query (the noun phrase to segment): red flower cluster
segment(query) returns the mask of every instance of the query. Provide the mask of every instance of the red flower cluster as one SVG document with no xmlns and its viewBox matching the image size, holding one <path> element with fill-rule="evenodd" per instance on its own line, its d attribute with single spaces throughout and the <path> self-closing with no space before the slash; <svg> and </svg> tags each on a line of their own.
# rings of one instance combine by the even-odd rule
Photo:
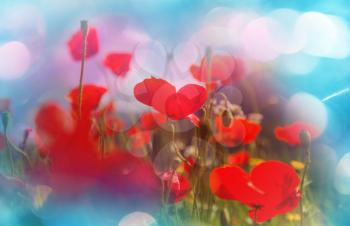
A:
<svg viewBox="0 0 350 226">
<path fill-rule="evenodd" d="M 300 198 L 300 193 L 298 189 L 300 181 L 294 169 L 287 164 L 277 161 L 267 161 L 256 166 L 249 174 L 237 166 L 230 166 L 220 167 L 213 170 L 210 176 L 210 188 L 213 193 L 220 198 L 227 200 L 236 200 L 250 207 L 249 216 L 257 222 L 263 222 L 270 219 L 279 214 L 283 214 L 297 208 Z"/>
<path fill-rule="evenodd" d="M 129 53 L 123 53 L 113 52 L 106 55 L 102 63 L 106 67 L 112 71 L 116 76 L 125 77 L 128 72 L 129 72 L 130 68 L 130 64 L 133 56 Z M 82 32 L 78 31 L 69 39 L 68 44 L 69 51 L 71 55 L 74 60 L 82 60 L 83 38 Z M 89 58 L 95 55 L 99 52 L 99 40 L 97 31 L 95 27 L 90 27 L 88 31 L 87 38 L 86 54 L 86 58 Z"/>
<path fill-rule="evenodd" d="M 176 92 L 176 87 L 162 79 L 158 79 L 151 77 L 153 78 L 146 79 L 142 82 L 137 84 L 134 88 L 134 95 L 137 100 L 144 104 L 152 107 L 159 112 L 166 115 L 171 119 L 176 120 L 183 119 L 199 110 L 205 102 L 207 98 L 207 94 L 206 89 L 201 86 L 193 84 L 186 85 Z"/>
<path fill-rule="evenodd" d="M 215 119 L 216 131 L 214 137 L 216 141 L 225 146 L 229 147 L 233 147 L 237 146 L 241 144 L 248 144 L 253 142 L 261 131 L 261 126 L 256 123 L 243 118 L 235 118 L 231 120 L 228 126 L 224 125 L 222 117 L 218 116 Z"/>
<path fill-rule="evenodd" d="M 283 141 L 293 146 L 299 145 L 301 144 L 300 137 L 300 133 L 303 131 L 308 131 L 312 140 L 318 137 L 320 134 L 319 130 L 317 129 L 313 126 L 309 124 L 302 122 L 294 122 L 294 123 L 287 125 L 283 127 L 277 127 L 274 132 L 275 132 L 275 135 L 278 140 Z"/>
<path fill-rule="evenodd" d="M 167 117 L 164 115 L 160 113 L 152 112 L 146 112 L 141 115 L 138 122 L 127 131 L 127 135 L 129 136 L 129 147 L 132 149 L 139 149 L 150 143 L 151 141 L 152 130 L 154 130 L 167 121 Z"/>
<path fill-rule="evenodd" d="M 41 140 L 41 145 L 42 155 L 47 157 L 49 161 L 49 174 L 45 183 L 50 185 L 56 194 L 67 196 L 85 193 L 93 187 L 108 187 L 107 190 L 125 197 L 136 194 L 133 192 L 139 192 L 138 195 L 144 194 L 143 198 L 159 195 L 160 186 L 160 182 L 154 173 L 153 168 L 150 163 L 142 159 L 138 159 L 127 152 L 113 149 L 108 151 L 109 155 L 101 156 L 99 149 L 97 137 L 92 133 L 93 123 L 93 116 L 96 109 L 102 96 L 106 91 L 103 87 L 99 87 L 92 85 L 85 85 L 83 88 L 83 107 L 82 114 L 80 118 L 75 117 L 78 104 L 77 89 L 74 89 L 69 95 L 72 114 L 70 114 L 56 104 L 52 103 L 44 104 L 39 110 L 35 118 L 36 130 Z"/>
</svg>

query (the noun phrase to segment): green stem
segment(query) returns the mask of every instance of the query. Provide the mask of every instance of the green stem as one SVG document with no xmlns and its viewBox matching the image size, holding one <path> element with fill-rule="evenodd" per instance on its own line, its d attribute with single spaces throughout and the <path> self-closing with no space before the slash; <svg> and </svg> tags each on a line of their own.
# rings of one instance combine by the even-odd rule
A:
<svg viewBox="0 0 350 226">
<path fill-rule="evenodd" d="M 300 200 L 300 209 L 299 207 L 300 215 L 300 226 L 303 226 L 304 224 L 304 216 L 303 205 L 304 187 L 305 179 L 308 172 L 309 167 L 311 162 L 311 138 L 309 132 L 305 131 L 303 131 L 300 133 L 300 137 L 301 143 L 304 148 L 306 153 L 306 157 L 304 165 L 305 165 L 302 175 L 300 186 L 300 195 L 301 193 Z"/>
<path fill-rule="evenodd" d="M 83 92 L 83 82 L 85 63 L 87 47 L 87 40 L 88 26 L 88 22 L 86 21 L 81 21 L 81 30 L 83 38 L 83 42 L 82 57 L 80 72 L 79 87 L 79 92 L 78 101 L 79 105 L 78 110 L 78 116 L 80 119 L 82 111 Z"/>
<path fill-rule="evenodd" d="M 256 206 L 254 209 L 254 213 L 253 226 L 257 226 L 258 225 L 257 222 L 256 217 L 257 219 L 257 212 L 258 208 Z"/>
<path fill-rule="evenodd" d="M 14 165 L 14 161 L 11 150 L 10 145 L 9 139 L 8 138 L 6 128 L 4 131 L 6 145 L 6 149 L 8 157 L 10 164 L 10 175 L 13 176 L 14 176 L 15 172 Z"/>
</svg>

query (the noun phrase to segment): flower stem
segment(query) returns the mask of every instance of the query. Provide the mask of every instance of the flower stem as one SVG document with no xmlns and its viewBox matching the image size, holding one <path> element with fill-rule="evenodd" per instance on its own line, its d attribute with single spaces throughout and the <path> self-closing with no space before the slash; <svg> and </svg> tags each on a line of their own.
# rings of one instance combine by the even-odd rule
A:
<svg viewBox="0 0 350 226">
<path fill-rule="evenodd" d="M 311 162 L 311 139 L 310 135 L 308 131 L 303 131 L 300 133 L 300 137 L 301 143 L 305 150 L 306 154 L 305 165 L 302 175 L 300 186 L 300 195 L 301 193 L 300 200 L 300 209 L 299 207 L 300 215 L 300 226 L 303 226 L 304 224 L 303 204 L 303 200 L 304 186 L 305 179 Z"/>
<path fill-rule="evenodd" d="M 82 110 L 83 90 L 83 81 L 85 64 L 87 47 L 87 39 L 88 27 L 88 23 L 86 20 L 82 20 L 84 21 L 81 21 L 81 30 L 83 39 L 82 58 L 80 71 L 79 88 L 79 92 L 78 101 L 79 105 L 78 110 L 78 116 L 80 119 Z"/>
<path fill-rule="evenodd" d="M 13 176 L 14 174 L 14 162 L 10 146 L 10 143 L 8 137 L 7 130 L 10 119 L 10 113 L 8 112 L 2 112 L 1 115 L 1 120 L 3 127 L 3 132 L 5 137 L 6 151 L 8 159 L 10 163 L 10 175 Z"/>
<path fill-rule="evenodd" d="M 254 209 L 254 213 L 253 226 L 257 226 L 258 225 L 257 222 L 256 217 L 257 219 L 257 213 L 258 207 L 255 207 Z"/>
</svg>

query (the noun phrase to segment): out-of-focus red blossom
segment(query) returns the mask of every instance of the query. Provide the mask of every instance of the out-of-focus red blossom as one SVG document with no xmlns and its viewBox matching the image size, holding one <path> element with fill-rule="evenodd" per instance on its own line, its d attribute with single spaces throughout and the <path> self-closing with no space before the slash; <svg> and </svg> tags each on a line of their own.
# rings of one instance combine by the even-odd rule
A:
<svg viewBox="0 0 350 226">
<path fill-rule="evenodd" d="M 254 141 L 260 132 L 262 127 L 256 123 L 243 118 L 233 118 L 227 126 L 223 123 L 223 120 L 221 116 L 217 116 L 215 119 L 216 131 L 214 137 L 216 141 L 225 146 L 230 147 L 234 147 L 241 144 L 248 144 Z"/>
<path fill-rule="evenodd" d="M 169 195 L 168 202 L 173 203 L 179 202 L 186 198 L 189 194 L 191 191 L 191 187 L 190 183 L 186 177 L 180 174 L 170 172 L 167 177 L 163 177 L 164 180 L 166 184 L 167 188 L 170 192 Z"/>
<path fill-rule="evenodd" d="M 0 134 L 0 150 L 1 150 L 5 149 L 6 145 L 6 140 L 4 139 L 6 139 L 4 135 L 1 133 Z"/>
<path fill-rule="evenodd" d="M 255 141 L 257 137 L 261 130 L 261 125 L 257 123 L 248 120 L 246 119 L 240 118 L 236 120 L 238 120 L 244 125 L 246 132 L 243 142 L 243 144 L 249 144 Z"/>
<path fill-rule="evenodd" d="M 93 128 L 94 131 L 96 135 L 101 136 L 99 135 L 107 136 L 111 136 L 115 135 L 121 131 L 124 127 L 124 121 L 120 118 L 114 115 L 115 107 L 114 103 L 110 102 L 105 106 L 100 109 L 94 113 L 94 115 L 97 120 L 99 125 L 98 126 L 103 128 Z"/>
<path fill-rule="evenodd" d="M 150 143 L 152 138 L 152 130 L 153 130 L 159 127 L 159 126 L 167 121 L 167 117 L 163 114 L 154 112 L 146 112 L 141 115 L 138 122 L 127 131 L 128 139 L 129 137 L 128 143 L 129 147 L 136 150 L 142 148 Z"/>
<path fill-rule="evenodd" d="M 11 103 L 10 99 L 4 98 L 0 98 L 0 112 L 2 112 L 9 111 Z"/>
<path fill-rule="evenodd" d="M 298 189 L 300 182 L 300 180 L 294 169 L 289 165 L 285 163 L 277 161 L 267 161 L 254 167 L 250 174 L 247 173 L 238 166 L 232 166 L 220 167 L 213 170 L 210 176 L 210 189 L 215 195 L 222 199 L 238 201 L 250 207 L 249 215 L 253 220 L 256 211 L 256 222 L 263 222 L 268 220 L 279 214 L 283 214 L 293 210 L 298 206 L 300 198 L 300 193 Z"/>
<path fill-rule="evenodd" d="M 138 149 L 142 148 L 150 143 L 152 138 L 152 131 L 148 130 L 141 130 L 140 128 L 136 127 L 132 127 L 127 131 L 127 135 L 129 136 L 128 144 L 130 149 Z"/>
<path fill-rule="evenodd" d="M 116 135 L 118 133 L 124 128 L 124 121 L 121 119 L 117 117 L 107 116 L 105 120 L 105 135 L 110 136 Z"/>
<path fill-rule="evenodd" d="M 102 107 L 102 108 L 95 112 L 95 116 L 98 117 L 103 117 L 107 115 L 112 114 L 116 109 L 116 108 L 113 102 L 109 102 L 108 104 Z"/>
<path fill-rule="evenodd" d="M 158 201 L 157 193 L 159 196 L 161 188 L 159 179 L 155 174 L 151 165 L 148 161 L 142 159 L 134 158 L 131 154 L 121 150 L 111 150 L 111 154 L 103 157 L 99 154 L 97 137 L 92 134 L 92 118 L 101 98 L 103 89 L 98 88 L 88 88 L 84 87 L 84 93 L 83 106 L 87 101 L 87 106 L 84 107 L 84 117 L 80 118 L 74 117 L 56 104 L 52 103 L 48 103 L 41 106 L 35 118 L 36 130 L 39 137 L 43 140 L 42 145 L 47 151 L 46 156 L 49 161 L 49 171 L 48 175 L 42 177 L 43 183 L 48 185 L 53 188 L 53 192 L 58 195 L 72 197 L 80 194 L 84 194 L 94 188 L 102 189 L 122 199 L 129 197 L 137 197 L 143 200 L 148 200 L 151 196 Z M 73 116 L 75 113 L 76 103 L 75 89 L 70 93 Z"/>
<path fill-rule="evenodd" d="M 229 155 L 227 160 L 228 162 L 228 164 L 233 165 L 244 166 L 248 164 L 250 159 L 250 156 L 248 152 L 244 150 L 243 151 L 239 151 L 235 153 Z"/>
<path fill-rule="evenodd" d="M 294 123 L 287 125 L 283 127 L 279 127 L 275 128 L 274 132 L 277 139 L 281 141 L 283 141 L 293 146 L 299 145 L 301 144 L 300 137 L 300 133 L 303 131 L 308 131 L 312 140 L 316 138 L 320 135 L 320 131 L 318 129 L 311 125 L 303 122 L 294 122 Z"/>
<path fill-rule="evenodd" d="M 137 84 L 134 88 L 134 95 L 137 100 L 144 104 L 152 107 L 156 110 L 166 115 L 170 118 L 174 120 L 184 119 L 189 115 L 194 113 L 202 107 L 205 102 L 207 98 L 207 94 L 206 89 L 199 85 L 191 84 L 186 85 L 177 91 L 173 85 L 162 79 L 157 79 L 152 77 Z"/>
<path fill-rule="evenodd" d="M 141 115 L 138 124 L 139 124 L 139 128 L 143 130 L 151 130 L 155 129 L 166 122 L 167 121 L 167 117 L 164 114 L 155 112 L 146 112 Z"/>
<path fill-rule="evenodd" d="M 77 32 L 73 34 L 73 36 L 69 39 L 68 44 L 69 49 L 70 53 L 74 60 L 82 60 L 83 39 L 83 36 L 81 31 L 77 31 Z M 96 28 L 92 27 L 90 27 L 88 31 L 87 38 L 86 54 L 86 58 L 92 57 L 94 55 L 98 53 L 99 49 L 99 43 L 98 36 Z"/>
<path fill-rule="evenodd" d="M 160 197 L 161 184 L 159 178 L 155 174 L 151 163 L 141 158 L 135 157 L 126 151 L 117 150 L 108 156 L 101 160 L 100 164 L 101 168 L 101 173 L 99 176 L 99 181 L 106 189 L 111 191 L 114 195 L 118 194 L 123 195 L 123 199 L 126 196 L 131 196 L 147 198 L 147 196 L 156 197 Z"/>
<path fill-rule="evenodd" d="M 195 164 L 195 159 L 193 157 L 189 157 L 185 159 L 187 160 L 183 162 L 183 167 L 185 172 L 190 173 L 192 169 L 192 168 Z"/>
<path fill-rule="evenodd" d="M 125 77 L 125 75 L 129 72 L 130 68 L 131 58 L 132 60 L 132 55 L 128 53 L 109 53 L 105 58 L 103 62 L 104 65 L 108 68 L 117 76 Z"/>
<path fill-rule="evenodd" d="M 82 116 L 86 115 L 87 117 L 91 116 L 90 114 L 98 107 L 100 100 L 107 90 L 105 87 L 102 87 L 91 84 L 88 84 L 83 86 L 82 101 L 82 106 L 81 110 Z M 78 114 L 77 113 L 79 109 L 79 93 L 80 91 L 78 86 L 77 88 L 73 89 L 68 95 L 68 99 L 71 105 L 72 112 L 76 114 Z"/>
<path fill-rule="evenodd" d="M 73 194 L 81 192 L 91 185 L 95 183 L 95 179 L 98 174 L 98 144 L 90 132 L 91 128 L 91 122 L 87 120 L 75 120 L 55 103 L 47 103 L 40 107 L 35 119 L 36 129 L 41 141 L 41 155 L 45 155 L 49 160 L 49 165 L 50 173 L 48 182 L 54 189 L 57 193 L 64 194 Z"/>
<path fill-rule="evenodd" d="M 245 69 L 243 61 L 239 59 L 229 55 L 214 55 L 210 58 L 204 57 L 202 60 L 200 66 L 192 65 L 190 69 L 192 76 L 197 80 L 206 83 L 210 90 L 216 89 L 218 86 L 223 85 L 230 84 L 241 79 L 244 75 Z"/>
</svg>

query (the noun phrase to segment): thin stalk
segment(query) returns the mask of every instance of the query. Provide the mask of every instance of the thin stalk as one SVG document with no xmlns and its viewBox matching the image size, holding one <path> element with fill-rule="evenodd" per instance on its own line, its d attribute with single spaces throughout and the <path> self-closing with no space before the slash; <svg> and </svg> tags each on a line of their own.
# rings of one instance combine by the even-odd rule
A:
<svg viewBox="0 0 350 226">
<path fill-rule="evenodd" d="M 304 188 L 304 184 L 305 180 L 311 161 L 311 138 L 309 132 L 305 131 L 303 131 L 300 133 L 300 137 L 301 143 L 305 150 L 306 154 L 305 165 L 302 175 L 300 186 L 300 195 L 301 193 L 300 202 L 300 209 L 299 207 L 300 215 L 300 226 L 303 226 L 304 224 L 304 217 L 303 204 Z"/>
<path fill-rule="evenodd" d="M 14 176 L 15 172 L 14 165 L 14 161 L 11 150 L 10 145 L 9 139 L 8 138 L 6 129 L 5 128 L 4 132 L 6 147 L 8 157 L 10 164 L 10 175 L 13 176 Z"/>
<path fill-rule="evenodd" d="M 254 213 L 253 226 L 257 226 L 258 224 L 257 223 L 257 219 L 256 221 L 257 217 L 257 213 L 258 207 L 255 207 L 254 209 Z"/>
<path fill-rule="evenodd" d="M 87 39 L 88 27 L 88 23 L 86 20 L 82 20 L 84 21 L 81 21 L 81 30 L 83 39 L 82 58 L 80 71 L 79 88 L 79 92 L 78 101 L 79 105 L 78 110 L 78 116 L 80 119 L 82 111 L 83 92 L 83 84 L 84 72 L 86 56 L 87 46 Z"/>
</svg>

